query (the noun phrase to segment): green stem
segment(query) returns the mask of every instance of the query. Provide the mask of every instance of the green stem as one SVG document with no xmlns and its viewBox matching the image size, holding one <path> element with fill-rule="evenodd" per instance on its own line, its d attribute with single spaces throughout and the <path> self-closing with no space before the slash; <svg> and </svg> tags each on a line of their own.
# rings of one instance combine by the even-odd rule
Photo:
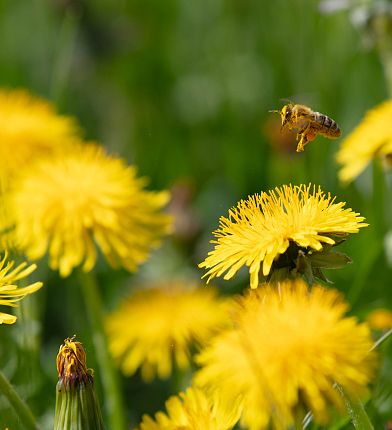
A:
<svg viewBox="0 0 392 430">
<path fill-rule="evenodd" d="M 357 269 L 353 283 L 347 295 L 349 301 L 352 306 L 359 297 L 368 280 L 370 273 L 383 251 L 384 236 L 387 229 L 385 212 L 386 188 L 385 178 L 381 164 L 377 159 L 373 161 L 373 183 L 372 208 L 371 218 L 369 218 L 369 222 L 372 229 L 372 233 L 369 232 L 369 243 L 373 243 L 373 247 L 369 247 L 361 262 Z"/>
<path fill-rule="evenodd" d="M 355 394 L 348 396 L 340 385 L 335 384 L 336 389 L 337 389 L 343 398 L 349 415 L 354 426 L 356 430 L 375 430 L 365 410 L 364 406 L 359 397 Z"/>
<path fill-rule="evenodd" d="M 380 14 L 374 18 L 372 23 L 373 27 L 374 34 L 376 39 L 376 44 L 384 71 L 385 78 L 389 97 L 392 97 L 392 54 L 391 49 L 392 29 L 392 25 L 390 17 L 388 14 Z"/>
<path fill-rule="evenodd" d="M 374 225 L 373 227 L 377 233 L 380 241 L 382 241 L 386 230 L 385 215 L 385 203 L 386 199 L 385 184 L 385 177 L 381 162 L 379 159 L 375 159 L 372 166 L 373 172 L 373 214 L 373 221 Z"/>
<path fill-rule="evenodd" d="M 61 100 L 68 81 L 73 55 L 78 27 L 79 15 L 71 9 L 67 9 L 59 33 L 59 45 L 57 51 L 59 54 L 55 60 L 52 75 L 51 90 L 50 88 L 51 99 L 57 104 L 61 104 Z"/>
<path fill-rule="evenodd" d="M 392 97 L 392 56 L 390 50 L 386 51 L 384 51 L 380 53 L 381 59 L 381 63 L 382 61 L 387 86 L 389 97 Z"/>
<path fill-rule="evenodd" d="M 382 240 L 378 239 L 374 239 L 374 235 L 370 235 L 369 243 L 373 241 L 373 246 L 369 248 L 367 252 L 364 256 L 360 264 L 357 268 L 352 285 L 347 294 L 347 298 L 352 307 L 360 296 L 363 289 L 367 284 L 369 277 L 370 273 L 383 250 L 383 244 Z"/>
<path fill-rule="evenodd" d="M 100 377 L 104 388 L 105 398 L 104 402 L 109 421 L 109 428 L 112 430 L 126 430 L 125 418 L 122 395 L 120 389 L 118 375 L 113 365 L 113 360 L 109 353 L 108 349 L 107 340 L 104 328 L 103 319 L 104 315 L 102 306 L 102 302 L 97 281 L 93 273 L 85 273 L 79 270 L 78 274 L 85 300 L 86 309 L 90 323 L 95 351 L 100 371 Z"/>
<path fill-rule="evenodd" d="M 2 393 L 12 406 L 25 430 L 37 430 L 38 428 L 33 415 L 27 404 L 23 401 L 10 383 L 0 370 L 0 393 Z"/>
</svg>

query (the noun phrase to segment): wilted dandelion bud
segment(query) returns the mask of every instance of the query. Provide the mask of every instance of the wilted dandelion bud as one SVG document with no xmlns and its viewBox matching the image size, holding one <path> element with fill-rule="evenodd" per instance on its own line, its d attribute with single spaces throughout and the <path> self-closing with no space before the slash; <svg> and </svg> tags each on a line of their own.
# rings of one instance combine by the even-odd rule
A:
<svg viewBox="0 0 392 430">
<path fill-rule="evenodd" d="M 60 346 L 56 361 L 59 380 L 56 389 L 56 404 L 54 430 L 99 430 L 104 428 L 99 404 L 97 401 L 94 390 L 93 373 L 91 369 L 87 369 L 86 364 L 86 355 L 81 343 L 74 340 L 75 337 L 64 339 L 64 344 Z"/>
</svg>

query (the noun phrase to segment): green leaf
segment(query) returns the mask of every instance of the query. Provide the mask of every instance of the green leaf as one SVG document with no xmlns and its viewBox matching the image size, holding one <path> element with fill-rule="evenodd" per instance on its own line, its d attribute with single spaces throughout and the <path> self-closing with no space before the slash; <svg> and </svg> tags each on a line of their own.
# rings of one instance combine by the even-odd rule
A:
<svg viewBox="0 0 392 430">
<path fill-rule="evenodd" d="M 311 286 L 313 285 L 315 281 L 312 269 L 312 266 L 310 260 L 301 249 L 298 253 L 298 256 L 296 260 L 296 271 L 301 274 L 302 274 L 306 282 Z"/>
<path fill-rule="evenodd" d="M 333 284 L 333 282 L 328 279 L 321 270 L 320 268 L 313 268 L 313 273 L 315 277 L 323 281 L 328 284 Z"/>
<path fill-rule="evenodd" d="M 366 412 L 363 404 L 359 397 L 355 393 L 348 396 L 340 385 L 335 384 L 336 389 L 337 389 L 343 398 L 349 415 L 354 426 L 356 430 L 375 430 Z"/>
<path fill-rule="evenodd" d="M 331 251 L 327 252 L 318 252 L 310 254 L 307 257 L 311 262 L 313 268 L 339 269 L 347 265 L 352 263 L 352 259 L 345 254 L 340 252 Z"/>
</svg>

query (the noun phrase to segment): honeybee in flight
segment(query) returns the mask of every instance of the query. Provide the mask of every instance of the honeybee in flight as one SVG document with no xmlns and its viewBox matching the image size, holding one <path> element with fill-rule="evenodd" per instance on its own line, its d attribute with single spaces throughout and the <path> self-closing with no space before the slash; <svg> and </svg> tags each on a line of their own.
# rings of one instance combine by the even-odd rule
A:
<svg viewBox="0 0 392 430">
<path fill-rule="evenodd" d="M 281 128 L 282 129 L 286 127 L 290 130 L 297 129 L 297 133 L 296 140 L 298 143 L 296 151 L 300 152 L 304 151 L 304 146 L 310 141 L 311 141 L 319 134 L 328 138 L 333 139 L 340 137 L 341 131 L 337 123 L 332 119 L 326 115 L 314 111 L 305 105 L 290 103 L 283 106 L 281 110 L 272 110 L 269 112 L 275 112 L 280 114 L 282 123 Z"/>
</svg>

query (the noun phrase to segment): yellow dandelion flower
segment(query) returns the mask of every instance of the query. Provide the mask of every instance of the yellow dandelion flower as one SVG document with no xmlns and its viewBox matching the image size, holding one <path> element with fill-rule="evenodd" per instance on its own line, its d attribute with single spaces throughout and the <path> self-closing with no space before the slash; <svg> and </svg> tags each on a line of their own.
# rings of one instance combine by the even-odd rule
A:
<svg viewBox="0 0 392 430">
<path fill-rule="evenodd" d="M 369 314 L 366 319 L 368 323 L 373 329 L 380 330 L 389 330 L 392 326 L 392 312 L 386 309 L 383 309 L 379 308 L 381 309 L 376 309 L 369 313 Z"/>
<path fill-rule="evenodd" d="M 17 306 L 17 302 L 24 298 L 27 295 L 35 292 L 43 286 L 42 282 L 36 282 L 25 287 L 19 288 L 15 284 L 15 282 L 27 277 L 36 269 L 36 265 L 33 264 L 29 266 L 25 263 L 22 263 L 14 268 L 14 261 L 7 261 L 7 252 L 0 262 L 0 305 L 15 307 Z M 15 316 L 5 313 L 0 312 L 0 324 L 13 324 L 17 319 Z"/>
<path fill-rule="evenodd" d="M 155 377 L 166 378 L 171 374 L 173 362 L 181 369 L 188 368 L 191 357 L 191 348 L 195 343 L 200 345 L 210 338 L 227 320 L 226 308 L 227 300 L 218 298 L 215 291 L 189 284 L 184 281 L 158 283 L 150 288 L 137 291 L 122 303 L 118 310 L 107 318 L 107 328 L 110 349 L 114 358 L 119 363 L 124 374 L 131 375 L 140 367 L 143 379 L 149 381 Z"/>
<path fill-rule="evenodd" d="M 360 323 L 353 317 L 344 317 L 347 307 L 337 291 L 316 286 L 309 290 L 304 282 L 298 279 L 292 282 L 283 282 L 276 287 L 266 286 L 250 293 L 239 304 L 236 316 L 237 326 L 217 336 L 210 345 L 196 359 L 202 367 L 195 376 L 195 384 L 204 388 L 212 398 L 219 398 L 224 409 L 229 409 L 240 399 L 243 407 L 241 420 L 249 430 L 260 430 L 272 427 L 280 430 L 291 428 L 298 417 L 311 410 L 316 422 L 323 424 L 329 420 L 329 406 L 342 407 L 342 399 L 333 383 L 339 384 L 347 393 L 363 393 L 371 380 L 375 365 L 375 355 L 370 350 L 373 344 L 368 326 Z"/>
<path fill-rule="evenodd" d="M 21 176 L 16 183 L 10 199 L 12 212 L 15 219 L 15 233 L 18 244 L 30 259 L 38 259 L 48 251 L 50 268 L 59 270 L 61 276 L 67 276 L 77 266 L 81 264 L 84 271 L 91 271 L 96 261 L 96 244 L 113 267 L 123 266 L 130 271 L 135 271 L 140 263 L 146 260 L 152 247 L 158 245 L 161 236 L 170 230 L 170 217 L 159 212 L 169 199 L 168 192 L 149 192 L 143 189 L 146 183 L 145 178 L 137 178 L 135 168 L 127 166 L 121 159 L 107 155 L 102 148 L 96 145 L 75 146 L 69 153 L 38 162 Z"/>
<path fill-rule="evenodd" d="M 184 393 L 180 393 L 179 396 L 173 396 L 167 400 L 166 405 L 167 413 L 159 412 L 155 415 L 155 420 L 146 415 L 143 416 L 141 424 L 137 430 L 228 430 L 233 428 L 239 417 L 237 411 L 239 410 L 234 407 L 228 412 L 221 410 L 206 397 L 203 391 L 197 388 L 188 388 Z"/>
<path fill-rule="evenodd" d="M 0 185 L 4 188 L 8 183 L 10 178 L 23 167 L 30 164 L 34 160 L 61 150 L 79 135 L 79 129 L 75 121 L 71 118 L 57 114 L 50 103 L 40 98 L 34 96 L 23 90 L 4 90 L 0 91 Z"/>
<path fill-rule="evenodd" d="M 207 282 L 213 278 L 224 274 L 224 279 L 231 279 L 244 264 L 249 267 L 251 288 L 257 288 L 259 281 L 259 270 L 262 262 L 262 272 L 264 276 L 268 276 L 275 260 L 288 251 L 290 244 L 294 245 L 294 249 L 283 259 L 290 260 L 287 264 L 292 264 L 292 259 L 297 257 L 299 250 L 305 254 L 312 250 L 321 251 L 324 245 L 333 245 L 337 242 L 332 236 L 336 235 L 340 236 L 358 232 L 360 228 L 368 225 L 362 222 L 364 218 L 350 209 L 344 209 L 345 202 L 336 203 L 330 194 L 326 195 L 319 187 L 302 185 L 298 186 L 286 185 L 280 188 L 276 188 L 268 193 L 264 192 L 251 196 L 246 200 L 241 200 L 236 207 L 229 210 L 229 216 L 220 218 L 219 228 L 213 233 L 217 239 L 212 241 L 215 247 L 198 267 L 210 269 L 203 277 L 209 276 Z M 278 266 L 282 266 L 284 262 L 280 261 Z"/>
<path fill-rule="evenodd" d="M 343 166 L 339 172 L 339 177 L 341 181 L 348 182 L 354 180 L 366 167 L 373 158 L 377 156 L 383 156 L 387 157 L 392 155 L 392 127 L 390 119 L 392 115 L 392 100 L 384 102 L 368 112 L 360 123 L 343 141 L 340 149 L 337 155 L 337 161 Z"/>
</svg>

